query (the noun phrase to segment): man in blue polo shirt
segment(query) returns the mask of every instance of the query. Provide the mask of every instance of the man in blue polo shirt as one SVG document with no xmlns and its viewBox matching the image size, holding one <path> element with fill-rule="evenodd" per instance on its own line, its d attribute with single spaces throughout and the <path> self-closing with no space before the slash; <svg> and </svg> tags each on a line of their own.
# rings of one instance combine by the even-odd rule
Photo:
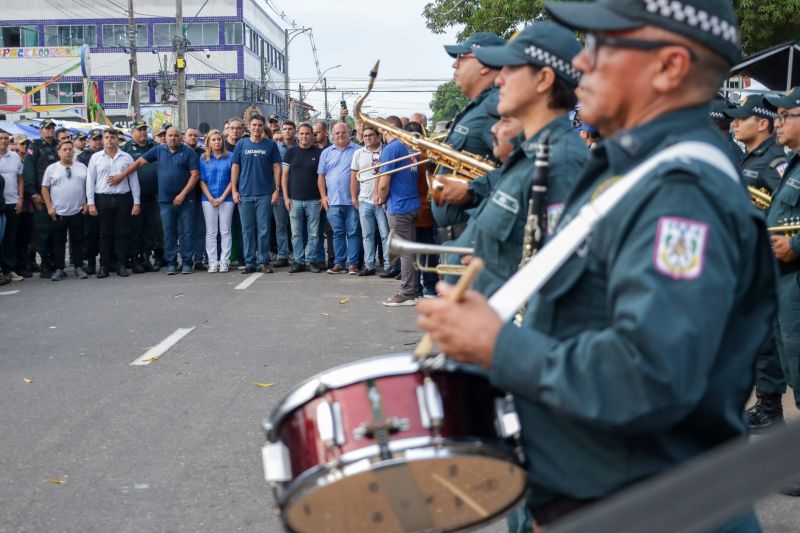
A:
<svg viewBox="0 0 800 533">
<path fill-rule="evenodd" d="M 417 170 L 408 168 L 403 170 L 396 170 L 414 161 L 403 160 L 398 162 L 381 165 L 381 173 L 396 171 L 390 175 L 382 176 L 378 185 L 378 204 L 385 206 L 388 215 L 390 228 L 399 236 L 410 241 L 416 241 L 416 221 L 421 205 L 417 183 Z M 412 306 L 416 304 L 416 297 L 419 286 L 419 275 L 415 269 L 413 256 L 408 255 L 401 258 L 401 285 L 399 293 L 384 301 L 383 306 Z M 406 146 L 389 134 L 383 134 L 387 144 L 381 152 L 381 162 L 386 163 L 411 154 Z M 402 129 L 401 120 L 395 116 L 388 116 L 385 121 L 398 129 Z"/>
<path fill-rule="evenodd" d="M 196 152 L 182 143 L 180 129 L 171 125 L 166 132 L 167 143 L 152 148 L 124 170 L 119 177 L 123 178 L 150 162 L 155 162 L 158 176 L 158 198 L 164 237 L 164 258 L 167 265 L 167 275 L 176 275 L 179 225 L 180 220 L 180 248 L 182 264 L 181 274 L 191 274 L 193 270 L 193 234 L 196 195 L 190 193 L 199 182 L 199 159 Z"/>
<path fill-rule="evenodd" d="M 239 213 L 242 227 L 245 261 L 246 265 L 243 274 L 256 272 L 273 273 L 270 263 L 270 220 L 272 216 L 272 206 L 279 200 L 281 159 L 277 145 L 274 141 L 264 136 L 265 118 L 260 115 L 253 115 L 250 120 L 250 136 L 238 142 L 234 151 L 231 173 L 232 195 L 235 203 L 239 205 Z"/>
<path fill-rule="evenodd" d="M 325 148 L 321 155 L 318 170 L 318 185 L 323 209 L 327 212 L 329 222 L 333 230 L 333 242 L 335 255 L 334 264 L 327 273 L 336 274 L 345 272 L 344 266 L 346 261 L 348 274 L 357 275 L 360 249 L 359 221 L 358 212 L 352 202 L 350 191 L 350 170 L 353 156 L 360 147 L 350 141 L 350 133 L 345 123 L 338 123 L 333 128 L 334 144 Z"/>
</svg>

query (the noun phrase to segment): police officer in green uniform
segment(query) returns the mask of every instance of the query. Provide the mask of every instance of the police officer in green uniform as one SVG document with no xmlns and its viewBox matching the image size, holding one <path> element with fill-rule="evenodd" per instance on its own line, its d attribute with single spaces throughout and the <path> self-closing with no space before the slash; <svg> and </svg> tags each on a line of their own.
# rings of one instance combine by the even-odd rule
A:
<svg viewBox="0 0 800 533">
<path fill-rule="evenodd" d="M 734 140 L 731 133 L 731 119 L 726 112 L 735 106 L 729 105 L 728 101 L 718 98 L 712 102 L 709 114 L 709 117 L 719 130 L 724 137 L 729 152 L 735 161 L 739 161 L 743 156 L 743 152 L 740 146 Z"/>
<path fill-rule="evenodd" d="M 457 150 L 483 157 L 492 158 L 492 140 L 490 130 L 494 120 L 486 111 L 483 102 L 490 97 L 496 98 L 497 87 L 493 84 L 498 70 L 487 67 L 477 61 L 474 52 L 482 47 L 503 45 L 505 41 L 494 33 L 480 32 L 471 36 L 462 44 L 445 46 L 445 51 L 454 59 L 454 80 L 460 91 L 472 100 L 454 118 L 444 142 Z M 469 188 L 476 186 L 442 179 L 445 186 L 441 194 L 441 206 L 432 200 L 432 211 L 439 230 L 439 242 L 450 241 L 457 238 L 464 231 L 468 218 L 466 209 L 475 205 L 478 200 L 471 197 Z M 441 175 L 449 173 L 448 169 L 440 168 L 437 173 Z"/>
<path fill-rule="evenodd" d="M 745 184 L 766 191 L 771 194 L 777 189 L 787 164 L 786 154 L 783 148 L 777 144 L 773 135 L 774 121 L 777 116 L 775 109 L 762 95 L 750 95 L 737 108 L 723 110 L 724 114 L 732 119 L 733 133 L 735 140 L 743 144 L 746 150 L 740 162 L 740 167 Z M 756 364 L 756 404 L 747 411 L 751 432 L 756 433 L 765 431 L 784 421 L 781 397 L 787 388 L 774 338 L 771 338 L 759 353 Z"/>
<path fill-rule="evenodd" d="M 24 163 L 23 174 L 25 185 L 25 191 L 32 199 L 34 207 L 34 225 L 36 233 L 36 250 L 40 256 L 40 278 L 45 279 L 52 278 L 53 260 L 53 252 L 51 232 L 52 222 L 41 195 L 42 179 L 46 168 L 59 160 L 55 138 L 55 123 L 49 118 L 40 124 L 40 132 L 41 138 L 30 143 Z"/>
<path fill-rule="evenodd" d="M 84 227 L 84 257 L 87 265 L 85 270 L 88 275 L 96 275 L 96 269 L 97 257 L 99 253 L 99 217 L 86 216 Z M 103 149 L 102 138 L 103 134 L 103 130 L 99 128 L 94 128 L 89 131 L 87 146 L 78 156 L 77 160 L 88 167 L 90 161 L 93 155 Z"/>
<path fill-rule="evenodd" d="M 500 170 L 489 200 L 482 203 L 469 222 L 475 229 L 474 241 L 475 255 L 483 259 L 486 265 L 472 287 L 487 297 L 494 293 L 517 269 L 522 257 L 523 240 L 527 219 L 537 145 L 544 135 L 550 147 L 547 203 L 548 221 L 554 225 L 570 190 L 588 156 L 588 149 L 571 125 L 567 112 L 576 104 L 575 88 L 579 80 L 579 73 L 570 63 L 581 47 L 573 33 L 562 26 L 551 23 L 539 23 L 529 26 L 504 46 L 483 47 L 474 51 L 477 59 L 490 68 L 502 69 L 496 80 L 499 91 L 498 113 L 520 119 L 524 134 L 517 139 L 516 148 Z"/>
<path fill-rule="evenodd" d="M 800 233 L 792 232 L 774 232 L 771 237 L 773 249 L 779 265 L 778 290 L 779 306 L 776 339 L 786 382 L 793 389 L 796 405 L 800 406 L 800 321 Z M 771 205 L 767 215 L 767 225 L 772 227 L 786 224 L 786 219 L 800 216 L 800 88 L 795 87 L 784 97 L 767 97 L 767 101 L 777 108 L 777 142 L 791 151 L 781 183 L 774 192 Z"/>
<path fill-rule="evenodd" d="M 753 381 L 755 355 L 768 337 L 776 303 L 769 244 L 762 215 L 749 201 L 720 137 L 708 119 L 709 103 L 740 55 L 734 10 L 728 0 L 685 0 L 681 2 L 604 0 L 544 4 L 554 20 L 586 33 L 586 46 L 572 62 L 583 74 L 578 90 L 582 118 L 603 132 L 606 139 L 593 151 L 567 200 L 555 237 L 583 206 L 604 193 L 618 178 L 676 143 L 691 141 L 710 145 L 703 153 L 714 157 L 714 165 L 680 157 L 656 165 L 599 223 L 529 303 L 523 328 L 503 321 L 477 292 L 470 291 L 458 302 L 447 299 L 453 288 L 440 283 L 441 298 L 418 302 L 418 323 L 450 358 L 486 367 L 493 385 L 513 393 L 521 423 L 529 487 L 528 506 L 539 526 L 551 524 L 578 509 L 685 462 L 748 431 L 744 411 Z M 724 531 L 761 531 L 754 513 L 748 511 L 725 526 Z"/>
<path fill-rule="evenodd" d="M 131 218 L 131 237 L 129 242 L 132 271 L 136 274 L 147 272 L 157 272 L 160 268 L 156 268 L 150 260 L 150 255 L 154 250 L 156 235 L 161 224 L 157 196 L 158 181 L 155 163 L 148 163 L 137 171 L 141 194 L 141 211 L 140 216 Z M 135 161 L 152 148 L 159 145 L 147 136 L 147 123 L 142 120 L 137 120 L 132 124 L 130 132 L 132 138 L 121 149 L 132 156 Z"/>
</svg>

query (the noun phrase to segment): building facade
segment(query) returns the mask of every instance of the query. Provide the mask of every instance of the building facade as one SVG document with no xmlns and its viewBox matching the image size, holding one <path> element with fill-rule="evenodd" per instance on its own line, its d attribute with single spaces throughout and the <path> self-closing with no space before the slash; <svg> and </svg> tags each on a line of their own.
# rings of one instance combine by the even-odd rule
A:
<svg viewBox="0 0 800 533">
<path fill-rule="evenodd" d="M 59 56 L 58 48 L 88 45 L 91 51 L 91 80 L 97 83 L 99 98 L 110 119 L 119 120 L 127 114 L 131 85 L 127 0 L 27 0 L 14 3 L 14 9 L 0 10 L 0 80 L 25 93 L 63 72 L 58 80 L 39 92 L 26 97 L 0 84 L 0 104 L 21 104 L 26 100 L 39 105 L 71 105 L 75 107 L 41 114 L 57 117 L 74 117 L 81 114 L 85 101 L 84 80 L 80 68 L 64 72 L 81 59 Z M 256 0 L 182 0 L 183 20 L 188 46 L 186 55 L 187 93 L 189 102 L 225 102 L 260 103 L 282 115 L 288 111 L 284 90 L 288 74 L 284 51 L 284 30 L 267 14 L 265 4 Z M 133 0 L 140 100 L 143 105 L 175 102 L 175 2 L 160 0 Z"/>
</svg>

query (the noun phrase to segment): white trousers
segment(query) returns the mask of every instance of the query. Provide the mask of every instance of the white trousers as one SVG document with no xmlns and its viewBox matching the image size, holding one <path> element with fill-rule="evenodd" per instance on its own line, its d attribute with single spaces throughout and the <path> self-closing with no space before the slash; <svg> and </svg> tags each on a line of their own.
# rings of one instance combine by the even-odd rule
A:
<svg viewBox="0 0 800 533">
<path fill-rule="evenodd" d="M 202 206 L 206 227 L 206 251 L 210 262 L 224 262 L 229 263 L 230 259 L 232 243 L 231 230 L 231 225 L 234 209 L 234 202 L 222 202 L 216 209 L 209 201 L 203 201 Z M 218 261 L 217 258 L 217 235 L 219 234 L 221 238 L 221 253 Z"/>
</svg>

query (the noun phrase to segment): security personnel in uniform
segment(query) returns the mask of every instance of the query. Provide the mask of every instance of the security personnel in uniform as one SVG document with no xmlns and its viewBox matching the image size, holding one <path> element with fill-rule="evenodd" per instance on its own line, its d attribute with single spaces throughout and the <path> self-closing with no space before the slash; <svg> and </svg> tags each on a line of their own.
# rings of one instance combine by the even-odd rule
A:
<svg viewBox="0 0 800 533">
<path fill-rule="evenodd" d="M 482 203 L 469 222 L 476 227 L 474 241 L 475 255 L 483 259 L 486 266 L 474 283 L 473 288 L 488 298 L 517 270 L 521 257 L 537 146 L 544 134 L 550 147 L 547 204 L 548 220 L 554 225 L 570 190 L 588 156 L 588 149 L 573 129 L 567 114 L 576 102 L 574 90 L 579 80 L 579 74 L 570 63 L 581 47 L 573 33 L 562 26 L 550 23 L 539 23 L 527 27 L 514 39 L 503 46 L 483 47 L 475 51 L 476 58 L 488 67 L 501 70 L 496 80 L 499 90 L 498 113 L 519 119 L 523 127 L 523 138 L 518 138 L 518 145 L 500 171 L 489 200 Z"/>
<path fill-rule="evenodd" d="M 460 91 L 472 100 L 454 118 L 444 142 L 457 150 L 483 157 L 492 158 L 492 141 L 490 129 L 494 121 L 485 110 L 483 103 L 487 98 L 496 98 L 497 87 L 493 84 L 498 70 L 489 68 L 478 62 L 474 54 L 475 50 L 487 46 L 503 45 L 505 41 L 494 33 L 480 32 L 471 36 L 462 44 L 445 46 L 445 51 L 454 59 L 454 80 Z M 432 211 L 439 229 L 439 242 L 450 241 L 460 236 L 464 229 L 468 218 L 466 210 L 478 201 L 470 196 L 469 186 L 455 181 L 442 180 L 445 186 L 441 194 L 441 206 L 432 201 Z M 441 167 L 437 174 L 447 174 L 449 170 Z"/>
<path fill-rule="evenodd" d="M 785 150 L 778 146 L 773 135 L 774 121 L 777 115 L 773 106 L 768 103 L 762 95 L 751 95 L 746 98 L 738 108 L 724 110 L 723 113 L 732 119 L 733 133 L 735 140 L 745 145 L 746 150 L 740 162 L 740 167 L 745 184 L 760 189 L 764 189 L 771 194 L 778 188 L 787 164 Z M 783 421 L 782 396 L 786 389 L 786 385 L 774 337 L 759 352 L 756 364 L 756 404 L 748 410 L 748 419 L 752 433 L 762 432 Z"/>
<path fill-rule="evenodd" d="M 775 232 L 771 237 L 773 249 L 779 265 L 778 293 L 779 305 L 776 339 L 786 382 L 794 390 L 795 404 L 800 408 L 800 311 L 800 283 L 800 233 Z M 777 108 L 777 142 L 791 151 L 781 184 L 774 192 L 770 209 L 767 214 L 767 225 L 771 227 L 787 224 L 786 219 L 800 216 L 800 88 L 795 87 L 784 97 L 766 97 L 767 101 Z"/>
<path fill-rule="evenodd" d="M 155 163 L 148 163 L 137 171 L 141 194 L 141 211 L 139 216 L 131 218 L 131 229 L 129 245 L 132 271 L 136 274 L 147 272 L 156 272 L 161 268 L 156 268 L 150 260 L 150 256 L 154 249 L 156 236 L 161 224 L 157 197 L 158 181 Z M 147 123 L 142 120 L 137 120 L 132 124 L 130 132 L 132 139 L 121 148 L 133 157 L 134 161 L 138 159 L 145 153 L 158 144 L 147 136 Z"/>
<path fill-rule="evenodd" d="M 735 106 L 728 104 L 728 101 L 718 98 L 711 103 L 709 117 L 719 130 L 724 137 L 729 153 L 737 162 L 744 156 L 741 148 L 734 140 L 731 134 L 731 118 L 727 115 L 727 111 Z"/>
<path fill-rule="evenodd" d="M 754 357 L 769 335 L 776 304 L 769 244 L 761 213 L 750 203 L 717 131 L 708 121 L 708 104 L 740 55 L 734 8 L 728 0 L 684 0 L 661 9 L 659 1 L 604 0 L 544 4 L 554 20 L 586 33 L 586 47 L 572 62 L 583 74 L 578 90 L 582 118 L 607 136 L 591 154 L 568 199 L 554 238 L 585 204 L 602 194 L 619 178 L 676 143 L 691 141 L 708 144 L 715 165 L 677 157 L 654 167 L 600 222 L 529 303 L 523 328 L 503 321 L 478 293 L 469 290 L 461 302 L 448 301 L 452 288 L 440 283 L 441 298 L 418 302 L 418 323 L 450 358 L 486 367 L 492 384 L 513 394 L 520 419 L 530 489 L 528 507 L 539 526 L 551 524 L 578 509 L 685 462 L 748 431 L 744 411 L 754 377 Z M 760 532 L 755 514 L 749 511 L 727 525 L 726 531 Z"/>
<path fill-rule="evenodd" d="M 48 119 L 40 124 L 40 132 L 41 138 L 30 143 L 24 162 L 23 174 L 25 185 L 25 193 L 31 196 L 34 207 L 34 225 L 36 233 L 36 249 L 41 258 L 40 275 L 41 279 L 51 279 L 53 270 L 53 252 L 51 232 L 52 222 L 41 195 L 42 179 L 46 168 L 59 160 L 55 138 L 55 124 L 52 120 Z"/>
<path fill-rule="evenodd" d="M 98 217 L 85 216 L 84 235 L 84 258 L 87 263 L 85 270 L 88 275 L 95 275 L 97 271 L 96 268 L 97 257 L 99 254 L 99 244 L 100 234 Z M 88 167 L 92 156 L 103 149 L 102 138 L 103 134 L 103 130 L 99 128 L 94 128 L 89 131 L 88 136 L 87 146 L 77 157 L 78 161 L 82 163 Z"/>
</svg>

